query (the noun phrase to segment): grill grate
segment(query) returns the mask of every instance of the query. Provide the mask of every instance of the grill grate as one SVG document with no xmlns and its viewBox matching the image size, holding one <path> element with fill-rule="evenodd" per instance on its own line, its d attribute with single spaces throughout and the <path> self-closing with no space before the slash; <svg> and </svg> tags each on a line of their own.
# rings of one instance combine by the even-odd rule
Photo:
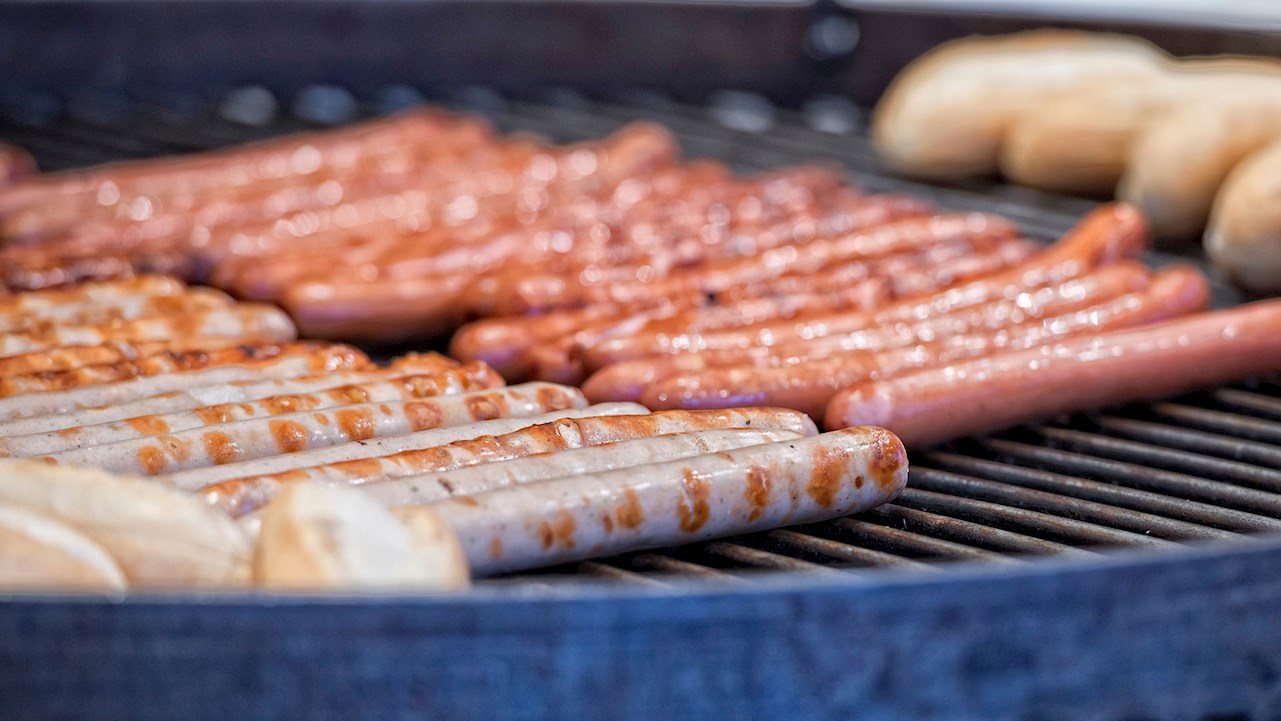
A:
<svg viewBox="0 0 1281 721">
<path fill-rule="evenodd" d="M 1024 564 L 1041 556 L 1092 555 L 1120 548 L 1160 551 L 1186 544 L 1241 541 L 1247 536 L 1281 532 L 1281 381 L 1262 379 L 1160 403 L 1135 405 L 1030 426 L 913 455 L 909 487 L 896 502 L 867 513 L 822 523 L 560 567 L 489 583 L 553 583 L 582 576 L 652 586 L 692 578 L 743 584 L 761 569 L 821 574 L 860 574 L 882 569 L 937 573 L 958 562 Z M 636 118 L 659 121 L 675 132 L 689 157 L 717 157 L 746 172 L 819 159 L 839 161 L 851 169 L 861 187 L 874 192 L 907 192 L 931 198 L 943 209 L 992 211 L 1016 220 L 1030 237 L 1049 241 L 1071 227 L 1093 202 L 1005 186 L 933 187 L 883 174 L 860 127 L 857 109 L 829 99 L 800 112 L 780 110 L 733 92 L 715 97 L 708 107 L 679 106 L 651 93 L 628 96 L 626 105 L 593 102 L 570 92 L 555 92 L 547 104 L 516 103 L 474 88 L 455 97 L 454 107 L 487 115 L 504 131 L 531 131 L 561 142 L 599 137 Z M 81 107 L 62 114 L 18 108 L 0 120 L 0 139 L 29 148 L 48 171 L 114 160 L 211 148 L 316 126 L 293 115 L 274 115 L 272 102 L 246 112 L 244 98 L 265 100 L 252 92 L 222 106 L 225 115 L 266 119 L 259 125 L 239 123 L 213 113 L 175 113 L 143 108 L 111 115 Z M 1213 301 L 1220 306 L 1241 302 L 1240 294 L 1217 282 Z M 1158 265 L 1174 258 L 1156 254 Z"/>
</svg>

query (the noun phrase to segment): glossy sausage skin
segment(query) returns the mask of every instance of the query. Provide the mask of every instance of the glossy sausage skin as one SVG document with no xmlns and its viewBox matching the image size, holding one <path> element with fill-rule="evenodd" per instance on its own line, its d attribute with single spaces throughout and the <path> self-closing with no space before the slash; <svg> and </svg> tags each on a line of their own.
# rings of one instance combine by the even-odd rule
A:
<svg viewBox="0 0 1281 721">
<path fill-rule="evenodd" d="M 127 402 L 172 391 L 244 380 L 260 380 L 272 378 L 290 378 L 336 370 L 364 369 L 372 365 L 364 354 L 348 346 L 303 343 L 295 345 L 296 351 L 279 353 L 260 360 L 249 360 L 216 367 L 146 376 L 137 376 L 114 382 L 0 398 L 0 419 L 8 420 L 66 413 L 74 410 Z"/>
<path fill-rule="evenodd" d="M 565 409 L 580 408 L 587 405 L 578 390 L 546 384 L 528 384 L 492 391 L 482 391 L 423 400 L 357 404 L 219 424 L 54 453 L 38 458 L 63 465 L 90 465 L 117 472 L 157 475 L 367 440 L 376 437 L 390 437 L 436 428 L 510 417 L 530 417 Z"/>
<path fill-rule="evenodd" d="M 826 422 L 829 427 L 875 423 L 891 428 L 911 447 L 924 447 L 965 435 L 983 433 L 1054 415 L 1097 407 L 1173 395 L 1281 369 L 1281 301 L 1266 301 L 1226 310 L 1195 315 L 1137 329 L 1112 332 L 916 372 L 893 379 L 856 385 L 837 394 L 826 409 Z"/>
<path fill-rule="evenodd" d="M 447 471 L 469 466 L 546 453 L 638 439 L 711 430 L 757 430 L 813 435 L 818 431 L 810 419 L 792 410 L 755 408 L 709 411 L 675 411 L 632 415 L 627 409 L 644 412 L 643 407 L 632 404 L 613 404 L 621 412 L 587 417 L 581 414 L 509 431 L 494 431 L 500 435 L 468 438 L 436 447 L 420 446 L 387 455 L 364 456 L 354 460 L 344 459 L 322 465 L 296 465 L 283 472 L 258 475 L 262 469 L 247 469 L 245 474 L 213 484 L 201 491 L 208 501 L 238 515 L 252 511 L 286 485 L 299 482 L 331 483 L 345 485 L 369 484 L 426 473 Z"/>
<path fill-rule="evenodd" d="M 196 384 L 165 392 L 145 389 L 154 394 L 118 403 L 92 405 L 69 412 L 50 415 L 41 415 L 0 422 L 0 436 L 15 436 L 59 431 L 78 426 L 89 426 L 145 416 L 187 411 L 230 403 L 242 403 L 276 396 L 320 392 L 348 385 L 392 381 L 412 375 L 431 375 L 438 387 L 454 388 L 473 383 L 476 376 L 489 377 L 493 372 L 479 363 L 453 368 L 447 358 L 429 355 L 421 358 L 400 358 L 389 368 L 378 368 L 368 364 L 326 371 L 322 368 L 297 375 L 275 377 L 271 373 L 251 374 L 247 379 L 224 382 L 206 377 Z"/>
<path fill-rule="evenodd" d="M 387 403 L 459 394 L 495 388 L 503 385 L 503 379 L 486 366 L 480 365 L 472 368 L 447 371 L 440 374 L 407 376 L 383 381 L 341 386 L 315 393 L 273 396 L 268 398 L 207 406 L 191 410 L 134 417 L 107 423 L 66 428 L 56 433 L 38 433 L 0 439 L 0 454 L 21 457 L 62 452 L 68 450 L 175 433 L 179 431 L 258 418 L 358 404 Z"/>
<path fill-rule="evenodd" d="M 678 396 L 659 399 L 654 386 L 660 379 L 679 375 L 690 376 L 710 369 L 736 366 L 749 367 L 770 366 L 796 359 L 831 357 L 910 346 L 942 337 L 989 332 L 1033 322 L 1146 287 L 1150 275 L 1143 265 L 1126 261 L 1108 266 L 1058 286 L 1038 288 L 955 311 L 929 316 L 923 314 L 908 321 L 881 321 L 881 314 L 859 316 L 867 325 L 856 330 L 852 319 L 847 332 L 786 341 L 770 345 L 746 343 L 739 347 L 730 347 L 675 354 L 659 354 L 605 366 L 582 385 L 588 397 L 639 400 L 648 392 L 651 400 L 667 408 Z M 829 385 L 831 391 L 841 386 Z"/>
<path fill-rule="evenodd" d="M 203 352 L 209 353 L 241 345 L 240 339 L 227 336 L 190 336 L 167 341 L 149 341 L 140 343 L 116 341 L 99 345 L 77 345 L 38 351 L 0 358 L 0 378 L 82 370 L 91 367 L 115 366 L 124 363 L 141 361 L 170 353 Z"/>
<path fill-rule="evenodd" d="M 694 293 L 713 293 L 747 285 L 767 283 L 789 272 L 810 272 L 837 262 L 878 258 L 920 249 L 944 241 L 1001 237 L 1014 232 L 1009 222 L 986 215 L 920 217 L 923 207 L 916 205 L 901 209 L 892 206 L 869 206 L 848 231 L 833 237 L 822 237 L 774 248 L 768 243 L 758 243 L 753 254 L 722 256 L 715 246 L 697 249 L 699 255 L 686 259 L 658 252 L 638 263 L 614 264 L 597 272 L 589 282 L 577 267 L 561 273 L 519 274 L 509 273 L 498 282 L 481 281 L 469 293 L 485 298 L 475 310 L 485 314 L 515 314 L 578 306 L 589 303 L 636 303 Z M 648 268 L 652 277 L 641 279 L 641 268 Z M 805 218 L 790 221 L 795 225 Z"/>
<path fill-rule="evenodd" d="M 75 326 L 51 324 L 15 332 L 0 333 L 0 358 L 68 346 L 104 344 L 114 341 L 137 342 L 158 341 L 189 336 L 231 336 L 245 342 L 284 342 L 296 339 L 296 331 L 291 320 L 275 306 L 242 304 L 231 308 L 193 312 L 188 314 L 146 317 L 96 325 Z"/>
<path fill-rule="evenodd" d="M 895 498 L 907 480 L 907 459 L 902 444 L 890 432 L 877 428 L 853 428 L 811 437 L 611 471 L 578 475 L 509 487 L 431 504 L 459 535 L 474 574 L 480 576 L 760 530 L 795 523 L 815 522 L 871 508 Z"/>
<path fill-rule="evenodd" d="M 729 331 L 689 334 L 672 334 L 657 340 L 657 344 L 648 348 L 648 353 L 679 353 L 712 349 L 731 349 L 762 345 L 766 346 L 858 331 L 870 327 L 891 325 L 963 310 L 1004 298 L 1014 298 L 1030 289 L 1058 285 L 1100 266 L 1137 255 L 1146 244 L 1146 227 L 1141 216 L 1128 205 L 1114 204 L 1094 211 L 1066 236 L 1043 253 L 1016 268 L 949 288 L 926 298 L 905 300 L 867 314 L 834 313 L 810 316 L 800 319 L 753 324 Z M 599 367 L 634 355 L 618 356 L 607 342 L 591 350 L 591 367 Z"/>
<path fill-rule="evenodd" d="M 150 275 L 125 280 L 92 282 L 65 289 L 53 290 L 36 293 L 22 293 L 0 299 L 0 314 L 30 314 L 42 316 L 67 308 L 81 309 L 108 306 L 131 299 L 179 296 L 189 292 L 187 286 L 176 278 L 158 275 Z"/>
<path fill-rule="evenodd" d="M 392 437 L 381 437 L 358 443 L 352 443 L 251 460 L 201 468 L 164 475 L 161 479 L 184 488 L 196 489 L 227 480 L 262 474 L 277 474 L 297 468 L 307 468 L 350 460 L 380 457 L 408 450 L 427 448 L 484 435 L 501 434 L 561 418 L 633 414 L 646 411 L 641 405 L 628 403 L 612 403 L 559 411 L 527 418 L 506 418 L 434 429 Z"/>
<path fill-rule="evenodd" d="M 220 291 L 204 288 L 194 288 L 177 295 L 126 295 L 89 304 L 71 303 L 43 308 L 38 312 L 0 314 L 0 332 L 6 333 L 26 331 L 37 331 L 53 325 L 76 326 L 95 326 L 118 325 L 125 321 L 172 316 L 178 316 L 221 309 L 230 309 L 235 301 Z"/>
<path fill-rule="evenodd" d="M 660 459 L 667 461 L 758 445 L 799 439 L 805 436 L 790 431 L 735 429 L 672 434 L 605 444 L 468 467 L 442 473 L 429 473 L 368 484 L 362 487 L 367 494 L 390 506 L 418 505 L 456 497 L 473 495 L 505 487 L 531 483 L 550 479 L 645 465 Z"/>
<path fill-rule="evenodd" d="M 1189 267 L 1177 267 L 1161 272 L 1147 289 L 1111 298 L 1104 296 L 1095 303 L 1067 313 L 967 335 L 941 334 L 900 348 L 823 353 L 805 357 L 772 356 L 753 365 L 740 365 L 669 376 L 650 384 L 642 394 L 642 402 L 652 408 L 700 408 L 763 404 L 792 407 L 821 419 L 829 401 L 838 390 L 866 380 L 890 378 L 917 369 L 942 365 L 1013 349 L 1033 347 L 1060 338 L 1156 322 L 1200 310 L 1208 302 L 1208 284 L 1199 271 Z"/>
</svg>

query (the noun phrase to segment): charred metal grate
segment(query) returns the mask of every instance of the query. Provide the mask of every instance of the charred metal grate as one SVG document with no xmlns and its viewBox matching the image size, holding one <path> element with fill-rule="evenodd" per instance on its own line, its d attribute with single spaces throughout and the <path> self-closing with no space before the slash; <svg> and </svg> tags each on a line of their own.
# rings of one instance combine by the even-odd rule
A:
<svg viewBox="0 0 1281 721">
<path fill-rule="evenodd" d="M 886 569 L 937 573 L 958 562 L 1024 564 L 1049 556 L 1087 556 L 1124 548 L 1160 550 L 1281 532 L 1281 380 L 1260 380 L 1153 404 L 1140 404 L 1038 424 L 913 455 L 909 487 L 896 502 L 864 514 L 827 522 L 559 567 L 496 582 L 547 583 L 585 577 L 654 585 L 689 577 L 743 584 L 761 570 L 854 575 Z M 760 99 L 733 92 L 714 96 L 705 107 L 678 106 L 655 94 L 636 93 L 617 104 L 594 102 L 568 91 L 549 94 L 546 104 L 517 103 L 475 87 L 456 94 L 447 104 L 489 116 L 501 130 L 534 132 L 562 142 L 599 137 L 634 119 L 661 121 L 679 136 L 687 155 L 719 158 L 746 172 L 824 158 L 844 163 L 866 190 L 906 192 L 930 198 L 944 209 L 993 211 L 1016 220 L 1030 237 L 1048 240 L 1066 231 L 1093 203 L 1000 185 L 939 188 L 883 174 L 863 134 L 859 110 L 835 98 L 820 99 L 797 111 L 777 110 Z M 370 96 L 378 100 L 364 106 L 340 88 L 314 88 L 300 95 L 291 113 L 279 113 L 275 98 L 260 88 L 240 91 L 205 109 L 194 101 L 180 112 L 130 105 L 115 97 L 74 103 L 66 111 L 48 98 L 29 99 L 0 118 L 0 139 L 32 149 L 44 169 L 54 170 L 120 159 L 211 148 L 345 120 L 421 99 L 411 88 L 392 88 Z M 1243 300 L 1231 287 L 1215 284 L 1214 304 L 1227 305 Z M 1174 258 L 1156 254 L 1158 264 Z"/>
</svg>

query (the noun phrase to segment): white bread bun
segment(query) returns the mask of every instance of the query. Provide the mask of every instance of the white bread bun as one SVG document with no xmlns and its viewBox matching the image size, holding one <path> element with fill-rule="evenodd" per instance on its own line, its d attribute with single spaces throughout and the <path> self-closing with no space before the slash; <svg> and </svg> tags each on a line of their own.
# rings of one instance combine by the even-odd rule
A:
<svg viewBox="0 0 1281 721">
<path fill-rule="evenodd" d="M 1200 237 L 1207 223 L 1216 194 L 1233 168 L 1246 157 L 1281 136 L 1281 96 L 1250 96 L 1227 99 L 1214 103 L 1194 103 L 1154 120 L 1135 138 L 1127 167 L 1118 187 L 1117 198 L 1138 207 L 1148 219 L 1155 236 L 1163 240 L 1182 241 Z"/>
<path fill-rule="evenodd" d="M 241 585 L 247 581 L 251 546 L 238 526 L 229 518 L 196 497 L 155 480 L 115 475 L 98 469 L 53 466 L 36 461 L 0 460 L 0 502 L 25 507 L 66 523 L 98 543 L 119 565 L 131 585 L 179 587 Z"/>
<path fill-rule="evenodd" d="M 101 546 L 70 526 L 24 507 L 0 503 L 0 590 L 51 591 L 121 591 L 126 587 L 125 577 L 116 563 Z"/>
<path fill-rule="evenodd" d="M 899 172 L 929 178 L 951 178 L 994 173 L 998 167 L 998 152 L 1011 120 L 1058 97 L 1099 81 L 1129 79 L 1140 85 L 1164 75 L 1165 55 L 1143 40 L 1117 35 L 1055 30 L 1042 30 L 1003 36 L 965 38 L 938 47 L 909 65 L 891 84 L 873 114 L 870 134 L 884 162 Z"/>
<path fill-rule="evenodd" d="M 403 590 L 451 590 L 466 586 L 470 574 L 458 540 L 448 526 L 426 509 L 402 513 L 408 525 L 377 501 L 355 489 L 298 483 L 275 498 L 260 512 L 261 523 L 253 564 L 255 581 L 263 587 L 286 590 L 309 591 L 356 589 Z"/>
<path fill-rule="evenodd" d="M 1216 196 L 1205 237 L 1206 252 L 1212 261 L 1245 287 L 1260 292 L 1281 292 L 1281 139 L 1249 156 L 1231 171 Z"/>
</svg>

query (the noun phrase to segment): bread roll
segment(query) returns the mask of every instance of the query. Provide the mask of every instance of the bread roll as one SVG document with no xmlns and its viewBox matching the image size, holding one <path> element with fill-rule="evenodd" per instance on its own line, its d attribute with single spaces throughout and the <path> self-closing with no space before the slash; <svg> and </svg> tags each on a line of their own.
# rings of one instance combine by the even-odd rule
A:
<svg viewBox="0 0 1281 721">
<path fill-rule="evenodd" d="M 117 564 L 101 546 L 70 526 L 26 508 L 0 503 L 0 590 L 79 591 L 99 590 L 117 591 L 125 589 L 125 578 Z"/>
<path fill-rule="evenodd" d="M 1057 192 L 1106 195 L 1113 194 L 1130 158 L 1133 143 L 1146 126 L 1165 115 L 1191 105 L 1224 103 L 1236 98 L 1281 98 L 1281 64 L 1271 60 L 1224 58 L 1173 63 L 1165 75 L 1139 80 L 1131 78 L 1110 78 L 1080 86 L 1068 94 L 1049 99 L 1014 118 L 999 154 L 1002 174 L 1019 183 Z"/>
<path fill-rule="evenodd" d="M 1106 79 L 1113 81 L 1128 80 L 1132 86 L 1142 86 L 1164 75 L 1164 54 L 1144 41 L 1126 36 L 1052 30 L 1041 30 L 1005 36 L 968 38 L 945 44 L 915 61 L 893 81 L 872 117 L 871 134 L 884 162 L 898 171 L 923 177 L 948 178 L 996 172 L 998 152 L 1010 120 L 1055 98 Z"/>
<path fill-rule="evenodd" d="M 253 563 L 255 581 L 267 588 L 309 591 L 358 589 L 405 590 L 452 590 L 466 585 L 469 574 L 460 544 L 450 528 L 426 510 L 405 515 L 408 525 L 381 504 L 357 490 L 299 483 L 272 500 L 259 514 L 261 523 Z"/>
<path fill-rule="evenodd" d="M 119 565 L 130 585 L 178 587 L 239 585 L 247 581 L 251 546 L 233 520 L 191 495 L 155 481 L 134 477 L 114 475 L 97 469 L 56 467 L 33 461 L 0 460 L 0 502 L 23 507 L 67 523 L 101 546 Z"/>
<path fill-rule="evenodd" d="M 1205 238 L 1206 251 L 1212 261 L 1245 287 L 1262 292 L 1281 292 L 1281 139 L 1249 156 L 1229 173 L 1214 202 Z"/>
<path fill-rule="evenodd" d="M 1216 193 L 1232 169 L 1247 156 L 1281 136 L 1281 96 L 1251 96 L 1210 103 L 1193 103 L 1152 121 L 1135 139 L 1126 169 L 1118 188 L 1118 198 L 1139 208 L 1146 215 L 1156 238 L 1171 241 L 1199 239 L 1206 225 Z"/>
<path fill-rule="evenodd" d="M 436 511 L 427 506 L 408 506 L 390 509 L 410 534 L 412 546 L 421 568 L 429 570 L 434 574 L 433 583 L 441 588 L 459 588 L 467 586 L 470 580 L 470 571 L 462 545 L 457 535 Z"/>
</svg>

